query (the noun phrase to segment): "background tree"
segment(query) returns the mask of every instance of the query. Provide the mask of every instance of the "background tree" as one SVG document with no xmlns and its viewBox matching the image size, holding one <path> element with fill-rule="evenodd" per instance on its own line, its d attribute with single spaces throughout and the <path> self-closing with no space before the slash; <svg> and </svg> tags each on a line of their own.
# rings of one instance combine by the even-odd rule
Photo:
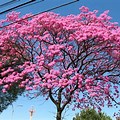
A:
<svg viewBox="0 0 120 120">
<path fill-rule="evenodd" d="M 5 93 L 2 92 L 2 88 L 0 85 L 0 113 L 4 111 L 2 110 L 4 110 L 15 101 L 17 100 L 18 96 L 22 94 L 24 91 L 24 89 L 22 89 L 18 88 L 18 86 L 16 83 L 15 86 L 11 87 L 11 89 L 10 89 Z"/>
<path fill-rule="evenodd" d="M 105 114 L 101 112 L 97 113 L 94 109 L 85 109 L 87 110 L 83 110 L 79 113 L 81 114 L 76 114 L 76 116 L 72 119 L 75 120 L 112 120 L 110 117 Z"/>
<path fill-rule="evenodd" d="M 25 58 L 27 58 L 27 56 L 25 56 L 20 57 L 20 56 L 16 54 L 15 49 L 19 49 L 19 50 L 21 49 L 22 51 L 22 46 L 18 48 L 18 45 L 12 44 L 12 46 L 10 46 L 10 43 L 6 42 L 6 48 L 4 45 L 5 49 L 3 49 L 3 46 L 0 46 L 0 81 L 2 78 L 2 80 L 7 77 L 11 74 L 15 74 L 15 72 L 20 72 L 21 70 L 17 67 L 20 65 L 24 63 L 25 62 Z M 9 86 L 10 85 L 8 85 L 3 81 L 2 84 L 1 86 L 0 84 L 0 112 L 2 112 L 4 110 L 15 101 L 18 97 L 20 95 L 23 93 L 25 89 L 23 88 L 19 88 L 20 81 L 15 82 L 14 85 L 12 85 L 6 92 L 5 88 Z M 23 58 L 24 57 L 24 60 Z M 25 76 L 24 77 L 25 79 Z"/>
<path fill-rule="evenodd" d="M 3 91 L 5 92 L 16 83 L 19 82 L 19 88 L 25 88 L 28 92 L 31 97 L 36 97 L 42 95 L 47 99 L 50 99 L 56 107 L 56 120 L 61 120 L 64 109 L 70 105 L 73 105 L 73 109 L 77 108 L 82 109 L 92 107 L 100 110 L 106 105 L 109 107 L 113 105 L 118 105 L 120 101 L 119 100 L 120 78 L 120 27 L 114 23 L 110 22 L 111 18 L 107 15 L 109 11 L 105 11 L 105 12 L 98 16 L 97 15 L 97 11 L 91 11 L 86 7 L 80 7 L 81 13 L 77 15 L 61 16 L 52 12 L 48 13 L 44 13 L 34 17 L 30 19 L 26 19 L 30 15 L 27 15 L 20 19 L 18 13 L 13 12 L 7 15 L 7 19 L 1 22 L 13 22 L 17 20 L 17 22 L 2 29 L 0 31 L 1 40 L 0 43 L 2 51 L 6 51 L 6 49 L 9 45 L 11 55 L 14 54 L 19 57 L 15 57 L 14 60 L 15 62 L 20 56 L 26 61 L 16 67 L 21 71 L 16 71 L 11 67 L 2 70 L 1 75 L 3 77 L 0 81 L 0 85 L 3 85 Z M 0 56 L 5 61 L 9 59 L 9 57 Z M 12 47 L 17 45 L 19 48 Z M 7 74 L 7 78 L 3 76 Z M 23 57 L 27 55 L 27 58 Z"/>
</svg>

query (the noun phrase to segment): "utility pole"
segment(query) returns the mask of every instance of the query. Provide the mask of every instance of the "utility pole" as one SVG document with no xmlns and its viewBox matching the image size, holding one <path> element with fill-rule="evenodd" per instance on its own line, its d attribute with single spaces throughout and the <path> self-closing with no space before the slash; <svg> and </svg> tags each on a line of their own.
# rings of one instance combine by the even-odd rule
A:
<svg viewBox="0 0 120 120">
<path fill-rule="evenodd" d="M 32 120 L 33 114 L 35 111 L 33 108 L 33 107 L 29 110 L 30 114 L 30 120 Z"/>
</svg>

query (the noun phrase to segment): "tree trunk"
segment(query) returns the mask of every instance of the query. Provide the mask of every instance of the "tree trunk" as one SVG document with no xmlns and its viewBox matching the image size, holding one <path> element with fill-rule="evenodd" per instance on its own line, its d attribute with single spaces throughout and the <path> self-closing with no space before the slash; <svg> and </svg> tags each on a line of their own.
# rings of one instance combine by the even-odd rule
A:
<svg viewBox="0 0 120 120">
<path fill-rule="evenodd" d="M 62 111 L 59 109 L 57 109 L 57 113 L 56 120 L 62 120 Z"/>
</svg>

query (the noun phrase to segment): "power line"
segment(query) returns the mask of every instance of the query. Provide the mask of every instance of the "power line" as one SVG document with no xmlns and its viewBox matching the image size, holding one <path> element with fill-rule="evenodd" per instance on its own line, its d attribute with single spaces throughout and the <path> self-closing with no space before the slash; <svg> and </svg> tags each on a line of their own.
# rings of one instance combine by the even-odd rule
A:
<svg viewBox="0 0 120 120">
<path fill-rule="evenodd" d="M 28 6 L 29 6 L 42 2 L 46 0 L 41 0 L 39 1 L 38 1 L 24 5 L 25 6 L 21 6 L 18 8 L 13 9 L 15 10 L 27 7 Z"/>
<path fill-rule="evenodd" d="M 33 2 L 37 0 L 30 0 L 30 1 L 22 3 L 22 4 L 16 6 L 6 10 L 1 12 L 0 13 L 1 14 L 8 12 L 15 9 L 28 4 Z"/>
<path fill-rule="evenodd" d="M 26 4 L 22 6 L 15 8 L 11 9 L 14 10 L 12 9 L 16 10 L 27 7 L 28 6 L 29 6 L 42 2 L 46 0 L 39 0 L 41 1 L 37 1 L 32 3 Z M 7 12 L 10 12 L 11 10 L 10 11 L 8 10 Z M 2 14 L 3 14 L 3 13 L 2 12 Z"/>
<path fill-rule="evenodd" d="M 75 1 L 68 2 L 64 4 L 62 4 L 58 6 L 51 8 L 41 12 L 35 14 L 30 16 L 16 21 L 9 24 L 5 25 L 1 27 L 0 28 L 4 28 L 8 26 L 12 25 L 18 22 L 20 22 L 27 19 L 34 17 L 45 12 L 47 12 L 60 8 L 74 3 L 80 1 L 78 0 L 73 0 Z"/>
<path fill-rule="evenodd" d="M 21 1 L 19 0 L 11 0 L 11 1 L 1 4 L 0 3 L 0 8 L 5 6 L 8 5 L 13 4 L 15 2 Z"/>
</svg>

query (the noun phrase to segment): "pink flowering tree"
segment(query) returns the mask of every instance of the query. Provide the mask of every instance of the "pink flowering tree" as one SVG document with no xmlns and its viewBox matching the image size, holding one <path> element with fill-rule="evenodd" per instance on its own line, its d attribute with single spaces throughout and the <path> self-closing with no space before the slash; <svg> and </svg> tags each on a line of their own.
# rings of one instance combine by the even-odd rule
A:
<svg viewBox="0 0 120 120">
<path fill-rule="evenodd" d="M 56 120 L 62 120 L 62 113 L 66 107 L 73 104 L 73 110 L 76 108 L 83 109 L 92 106 L 99 110 L 106 105 L 109 107 L 116 106 L 120 104 L 119 97 L 120 99 L 120 94 L 118 89 L 120 89 L 120 28 L 117 24 L 110 21 L 112 19 L 108 15 L 108 10 L 98 16 L 97 15 L 97 11 L 91 11 L 86 7 L 80 7 L 81 13 L 77 15 L 61 16 L 52 12 L 46 13 L 41 14 L 30 19 L 23 19 L 19 18 L 19 14 L 14 12 L 8 14 L 6 20 L 0 21 L 2 26 L 5 22 L 9 23 L 13 22 L 17 20 L 21 20 L 9 26 L 5 27 L 0 30 L 0 47 L 1 51 L 6 53 L 7 50 L 9 50 L 9 54 L 1 57 L 1 68 L 12 56 L 12 62 L 18 61 L 20 57 L 23 61 L 23 63 L 16 66 L 16 71 L 11 65 L 6 69 L 2 68 L 1 73 L 2 79 L 0 79 L 0 83 L 3 87 L 3 93 L 7 92 L 14 84 L 19 82 L 19 87 L 26 89 L 31 97 L 37 97 L 40 95 L 44 96 L 47 99 L 51 100 L 56 107 Z M 25 18 L 30 15 L 27 15 L 22 18 Z"/>
</svg>

